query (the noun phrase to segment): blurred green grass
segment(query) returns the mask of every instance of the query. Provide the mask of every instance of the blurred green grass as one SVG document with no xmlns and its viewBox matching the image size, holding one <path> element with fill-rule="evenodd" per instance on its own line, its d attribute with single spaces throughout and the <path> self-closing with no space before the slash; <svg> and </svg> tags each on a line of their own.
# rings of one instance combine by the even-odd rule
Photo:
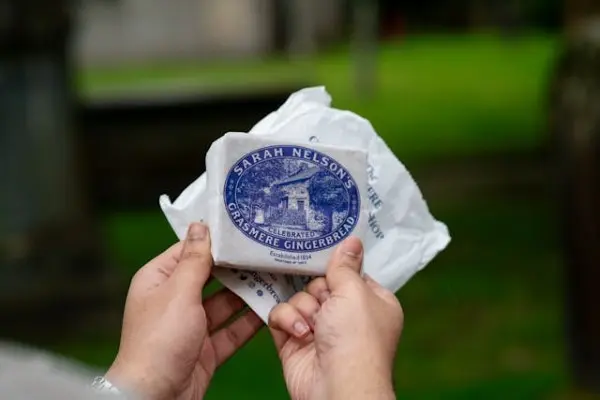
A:
<svg viewBox="0 0 600 400">
<path fill-rule="evenodd" d="M 372 98 L 361 98 L 354 89 L 354 56 L 345 48 L 333 49 L 307 61 L 292 62 L 283 58 L 275 58 L 259 61 L 185 63 L 146 65 L 131 65 L 108 69 L 89 69 L 81 72 L 78 82 L 83 95 L 89 97 L 138 91 L 151 93 L 155 90 L 168 92 L 195 91 L 202 93 L 248 91 L 292 85 L 325 85 L 333 97 L 334 107 L 351 110 L 369 119 L 394 151 L 403 159 L 424 158 L 493 150 L 532 149 L 543 143 L 545 101 L 551 65 L 559 40 L 549 35 L 533 35 L 510 39 L 489 35 L 439 35 L 409 37 L 400 42 L 383 43 L 378 52 L 377 92 Z"/>
<path fill-rule="evenodd" d="M 563 351 L 560 268 L 553 207 L 544 202 L 505 199 L 464 201 L 461 205 L 447 205 L 442 198 L 428 199 L 435 215 L 449 225 L 453 236 L 452 246 L 399 292 L 407 317 L 395 373 L 399 397 L 424 399 L 507 398 L 546 398 L 568 386 Z M 83 71 L 78 84 L 86 96 L 137 89 L 235 90 L 303 82 L 326 85 L 337 107 L 352 110 L 368 118 L 401 160 L 429 160 L 438 157 L 458 157 L 479 152 L 533 150 L 544 143 L 544 101 L 550 67 L 557 45 L 556 37 L 532 36 L 514 40 L 474 36 L 421 36 L 382 45 L 379 55 L 378 90 L 374 98 L 360 98 L 353 90 L 351 57 L 345 49 L 333 50 L 304 65 L 277 59 L 248 63 L 187 64 L 125 67 L 113 70 Z M 208 398 L 264 398 L 268 387 L 269 398 L 287 398 L 276 355 L 265 331 L 218 372 Z M 113 213 L 103 218 L 106 242 L 119 269 L 129 275 L 176 239 L 159 212 Z M 56 350 L 97 366 L 108 366 L 117 348 L 118 332 L 114 336 L 82 338 L 80 342 L 57 343 Z"/>
</svg>

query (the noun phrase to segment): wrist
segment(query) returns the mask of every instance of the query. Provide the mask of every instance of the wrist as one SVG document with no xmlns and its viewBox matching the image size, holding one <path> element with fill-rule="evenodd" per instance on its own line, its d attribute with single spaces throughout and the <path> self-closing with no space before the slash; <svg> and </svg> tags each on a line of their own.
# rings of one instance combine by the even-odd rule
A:
<svg viewBox="0 0 600 400">
<path fill-rule="evenodd" d="M 359 378 L 355 375 L 339 379 L 332 379 L 327 382 L 327 399 L 336 400 L 361 400 L 365 399 L 378 400 L 394 400 L 396 399 L 391 378 L 371 373 L 368 377 L 364 375 Z"/>
<path fill-rule="evenodd" d="M 159 379 L 153 379 L 151 373 L 144 368 L 135 366 L 129 363 L 122 361 L 118 357 L 106 373 L 105 378 L 113 384 L 119 391 L 137 396 L 144 399 L 153 400 L 161 400 L 175 398 L 169 395 L 170 391 L 168 387 L 162 384 Z"/>
<path fill-rule="evenodd" d="M 324 378 L 328 393 L 328 399 L 352 400 L 357 399 L 392 400 L 396 398 L 394 392 L 392 376 L 392 368 L 391 363 L 387 363 L 377 357 L 373 357 L 371 352 L 368 356 L 347 358 L 340 358 L 340 363 L 332 363 L 324 369 L 325 371 Z"/>
</svg>

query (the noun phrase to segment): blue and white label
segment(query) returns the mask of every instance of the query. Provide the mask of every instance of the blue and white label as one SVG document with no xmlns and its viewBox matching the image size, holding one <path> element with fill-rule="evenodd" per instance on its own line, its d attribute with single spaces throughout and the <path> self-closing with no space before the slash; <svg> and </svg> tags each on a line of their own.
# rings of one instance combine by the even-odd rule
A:
<svg viewBox="0 0 600 400">
<path fill-rule="evenodd" d="M 357 225 L 360 213 L 360 194 L 355 180 L 344 166 L 331 157 L 313 149 L 292 145 L 281 145 L 261 148 L 246 155 L 235 163 L 226 177 L 224 189 L 224 201 L 227 212 L 234 225 L 245 235 L 252 240 L 276 250 L 297 253 L 308 253 L 322 250 L 332 247 L 350 235 Z M 288 257 L 298 258 L 278 251 L 270 251 L 273 257 L 284 260 Z"/>
</svg>

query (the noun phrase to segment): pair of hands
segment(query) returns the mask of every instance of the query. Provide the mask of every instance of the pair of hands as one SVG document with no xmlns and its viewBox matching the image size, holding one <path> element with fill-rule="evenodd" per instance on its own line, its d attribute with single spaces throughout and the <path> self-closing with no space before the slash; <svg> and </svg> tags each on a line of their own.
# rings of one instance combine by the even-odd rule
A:
<svg viewBox="0 0 600 400">
<path fill-rule="evenodd" d="M 145 399 L 202 399 L 217 368 L 257 333 L 264 324 L 255 313 L 245 309 L 244 302 L 226 288 L 206 299 L 202 299 L 202 292 L 210 277 L 212 261 L 208 228 L 201 224 L 191 224 L 186 240 L 173 246 L 138 271 L 131 284 L 126 304 L 119 352 L 106 377 L 120 389 L 130 390 Z M 363 252 L 359 239 L 351 238 L 338 247 L 330 262 L 326 277 L 313 280 L 304 292 L 298 293 L 287 302 L 279 305 L 271 312 L 269 326 L 283 367 L 284 377 L 292 399 L 395 399 L 392 384 L 392 366 L 403 322 L 402 310 L 395 296 L 372 280 L 360 276 Z"/>
</svg>

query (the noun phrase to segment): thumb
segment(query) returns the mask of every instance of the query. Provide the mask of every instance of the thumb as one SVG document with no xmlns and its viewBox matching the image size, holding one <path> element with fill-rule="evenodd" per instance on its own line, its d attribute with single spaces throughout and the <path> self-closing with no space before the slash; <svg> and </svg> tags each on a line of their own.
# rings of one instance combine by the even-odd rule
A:
<svg viewBox="0 0 600 400">
<path fill-rule="evenodd" d="M 354 281 L 363 284 L 365 284 L 360 275 L 363 259 L 363 247 L 360 239 L 353 237 L 349 237 L 338 247 L 331 258 L 327 269 L 326 278 L 329 289 L 333 292 L 343 285 L 344 283 Z"/>
<path fill-rule="evenodd" d="M 201 294 L 203 288 L 210 276 L 211 270 L 213 263 L 210 246 L 210 237 L 208 229 L 203 223 L 193 223 L 190 226 L 184 242 L 180 260 L 171 278 L 176 281 L 177 285 L 185 290 L 190 290 Z"/>
</svg>

